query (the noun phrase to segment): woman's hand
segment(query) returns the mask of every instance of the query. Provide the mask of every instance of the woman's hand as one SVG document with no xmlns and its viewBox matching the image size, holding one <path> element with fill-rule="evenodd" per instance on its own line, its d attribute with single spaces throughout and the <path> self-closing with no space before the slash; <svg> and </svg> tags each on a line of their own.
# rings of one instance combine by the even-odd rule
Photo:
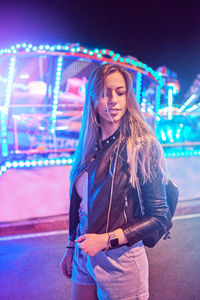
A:
<svg viewBox="0 0 200 300">
<path fill-rule="evenodd" d="M 72 264 L 74 252 L 74 248 L 67 248 L 63 257 L 60 263 L 60 265 L 62 272 L 65 277 L 70 278 L 72 277 Z"/>
<path fill-rule="evenodd" d="M 97 253 L 103 249 L 107 248 L 108 240 L 108 234 L 106 233 L 104 234 L 85 234 L 81 236 L 75 241 L 80 248 L 87 254 L 91 255 L 92 256 L 96 255 Z"/>
</svg>

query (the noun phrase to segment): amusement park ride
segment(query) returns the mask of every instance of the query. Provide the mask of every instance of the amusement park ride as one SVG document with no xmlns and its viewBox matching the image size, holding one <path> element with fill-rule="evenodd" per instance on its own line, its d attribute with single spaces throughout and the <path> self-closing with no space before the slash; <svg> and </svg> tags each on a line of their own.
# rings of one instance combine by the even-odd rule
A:
<svg viewBox="0 0 200 300">
<path fill-rule="evenodd" d="M 133 79 L 133 89 L 144 116 L 150 127 L 155 131 L 158 138 L 162 144 L 167 157 L 194 155 L 200 155 L 200 104 L 198 104 L 200 89 L 196 81 L 197 89 L 189 91 L 185 102 L 179 107 L 173 106 L 173 99 L 180 89 L 176 74 L 170 71 L 165 67 L 159 67 L 156 71 L 131 56 L 123 57 L 113 51 L 105 49 L 100 49 L 89 50 L 77 44 L 70 44 L 53 46 L 47 45 L 34 46 L 30 44 L 22 43 L 8 49 L 0 50 L 0 176 L 11 168 L 17 168 L 71 164 L 79 133 L 86 86 L 91 71 L 100 64 L 109 62 L 124 66 L 130 73 Z"/>
</svg>

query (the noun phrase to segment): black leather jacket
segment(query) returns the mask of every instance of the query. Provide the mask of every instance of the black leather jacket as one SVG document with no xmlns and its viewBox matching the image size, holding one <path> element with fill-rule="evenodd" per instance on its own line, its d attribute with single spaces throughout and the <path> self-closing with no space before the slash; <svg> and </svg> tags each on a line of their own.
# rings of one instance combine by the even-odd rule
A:
<svg viewBox="0 0 200 300">
<path fill-rule="evenodd" d="M 112 136 L 102 142 L 94 157 L 87 166 L 88 178 L 88 233 L 103 233 L 112 231 L 118 228 L 122 228 L 127 238 L 129 246 L 147 237 L 150 232 L 161 226 L 160 221 L 164 223 L 166 219 L 168 208 L 166 201 L 166 194 L 165 185 L 158 169 L 158 177 L 151 182 L 147 181 L 144 185 L 140 183 L 143 201 L 144 215 L 142 216 L 136 189 L 130 184 L 129 166 L 127 160 L 126 139 L 120 143 L 118 156 L 116 154 L 119 135 L 119 131 L 116 131 Z M 79 216 L 78 211 L 81 199 L 73 185 L 70 201 L 69 232 L 69 239 L 74 241 L 76 236 L 76 229 L 79 222 Z M 111 175 L 115 168 L 114 176 Z"/>
</svg>

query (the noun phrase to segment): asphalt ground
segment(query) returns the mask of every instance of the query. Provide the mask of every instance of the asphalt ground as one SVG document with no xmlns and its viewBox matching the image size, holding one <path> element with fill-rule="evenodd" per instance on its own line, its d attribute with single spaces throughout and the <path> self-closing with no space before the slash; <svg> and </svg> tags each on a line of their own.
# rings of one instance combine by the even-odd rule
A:
<svg viewBox="0 0 200 300">
<path fill-rule="evenodd" d="M 70 300 L 71 280 L 66 279 L 61 272 L 59 264 L 64 252 L 67 239 L 67 230 L 59 230 L 47 232 L 29 233 L 21 235 L 5 236 L 0 238 L 0 300 Z M 200 300 L 200 214 L 192 215 L 176 216 L 174 220 L 174 225 L 171 231 L 172 239 L 166 241 L 162 240 L 152 249 L 146 248 L 149 259 L 150 271 L 150 300 Z"/>
</svg>

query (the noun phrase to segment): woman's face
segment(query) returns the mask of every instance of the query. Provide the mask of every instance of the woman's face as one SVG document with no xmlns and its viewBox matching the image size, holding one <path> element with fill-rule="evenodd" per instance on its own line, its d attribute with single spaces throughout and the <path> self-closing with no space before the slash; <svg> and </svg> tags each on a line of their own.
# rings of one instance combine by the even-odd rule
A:
<svg viewBox="0 0 200 300">
<path fill-rule="evenodd" d="M 107 76 L 106 80 L 105 81 L 105 98 L 104 96 L 100 99 L 100 103 L 98 104 L 97 111 L 100 119 L 100 123 L 102 127 L 108 126 L 112 126 L 120 125 L 122 117 L 123 117 L 126 111 L 126 84 L 123 76 L 120 72 L 116 71 Z"/>
</svg>

